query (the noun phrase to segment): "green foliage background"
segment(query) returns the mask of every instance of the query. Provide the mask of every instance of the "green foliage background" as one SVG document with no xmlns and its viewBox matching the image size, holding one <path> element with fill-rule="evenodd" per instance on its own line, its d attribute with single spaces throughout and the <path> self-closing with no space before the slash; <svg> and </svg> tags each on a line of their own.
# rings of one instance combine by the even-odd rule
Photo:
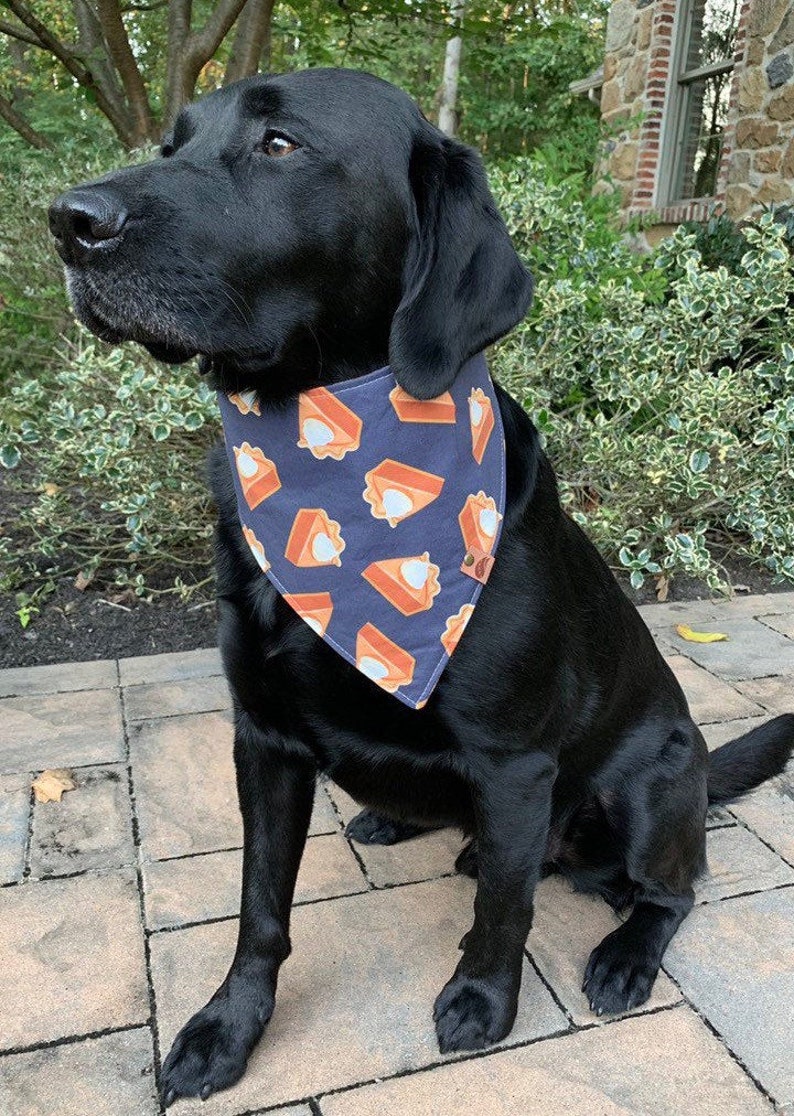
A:
<svg viewBox="0 0 794 1116">
<path fill-rule="evenodd" d="M 774 578 L 794 579 L 794 330 L 793 222 L 768 217 L 740 231 L 725 219 L 679 233 L 651 254 L 637 254 L 617 227 L 610 199 L 590 196 L 589 170 L 595 154 L 598 121 L 592 105 L 567 93 L 567 83 L 596 66 L 602 50 L 604 3 L 594 0 L 586 7 L 510 8 L 511 19 L 491 19 L 491 5 L 469 5 L 464 43 L 461 132 L 483 150 L 499 206 L 538 283 L 535 302 L 525 322 L 491 354 L 492 369 L 533 415 L 560 477 L 562 500 L 616 568 L 624 567 L 638 588 L 646 578 L 692 574 L 717 589 L 726 587 L 725 558 L 736 553 L 764 565 Z M 75 326 L 46 226 L 46 206 L 65 185 L 92 177 L 125 159 L 107 125 L 73 87 L 35 69 L 19 77 L 30 83 L 30 118 L 56 143 L 55 153 L 32 151 L 11 131 L 0 129 L 0 193 L 3 221 L 0 261 L 0 480 L 6 511 L 0 524 L 0 589 L 17 593 L 21 615 L 28 615 L 60 578 L 78 574 L 133 587 L 141 595 L 175 587 L 185 593 L 209 576 L 212 511 L 203 481 L 204 457 L 219 428 L 215 403 L 191 366 L 164 369 L 133 345 L 110 350 Z M 298 0 L 275 9 L 273 69 L 342 64 L 366 68 L 409 89 L 432 118 L 448 29 L 443 10 L 426 3 L 347 6 Z M 140 16 L 152 83 L 164 63 L 156 22 Z"/>
</svg>

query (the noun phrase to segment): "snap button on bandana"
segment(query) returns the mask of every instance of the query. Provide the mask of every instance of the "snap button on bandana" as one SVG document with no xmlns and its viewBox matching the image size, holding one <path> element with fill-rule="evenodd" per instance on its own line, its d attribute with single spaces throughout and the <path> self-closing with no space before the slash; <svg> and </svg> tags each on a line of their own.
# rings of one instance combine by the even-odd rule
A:
<svg viewBox="0 0 794 1116">
<path fill-rule="evenodd" d="M 263 573 L 312 630 L 374 683 L 414 709 L 423 707 L 459 642 L 494 563 L 504 515 L 505 487 L 505 444 L 499 408 L 483 354 L 465 364 L 450 390 L 433 400 L 416 400 L 398 386 L 389 367 L 341 384 L 312 389 L 281 410 L 261 408 L 254 392 L 219 396 L 226 446 L 232 468 L 243 535 Z"/>
</svg>

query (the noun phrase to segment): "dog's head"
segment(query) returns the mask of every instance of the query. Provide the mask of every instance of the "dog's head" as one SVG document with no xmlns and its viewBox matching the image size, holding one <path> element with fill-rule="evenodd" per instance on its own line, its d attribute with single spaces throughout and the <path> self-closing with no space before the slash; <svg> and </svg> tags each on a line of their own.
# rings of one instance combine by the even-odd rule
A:
<svg viewBox="0 0 794 1116">
<path fill-rule="evenodd" d="M 282 76 L 249 78 L 212 94 L 183 110 L 155 162 L 127 168 L 66 192 L 50 208 L 50 224 L 66 267 L 69 290 L 79 319 L 105 341 L 136 340 L 158 358 L 175 364 L 200 353 L 223 388 L 254 388 L 267 398 L 279 398 L 323 379 L 362 373 L 389 361 L 400 385 L 417 398 L 434 397 L 447 389 L 465 360 L 511 329 L 525 315 L 533 283 L 516 255 L 492 198 L 477 154 L 432 128 L 406 94 L 368 74 L 342 70 L 311 70 Z"/>
</svg>

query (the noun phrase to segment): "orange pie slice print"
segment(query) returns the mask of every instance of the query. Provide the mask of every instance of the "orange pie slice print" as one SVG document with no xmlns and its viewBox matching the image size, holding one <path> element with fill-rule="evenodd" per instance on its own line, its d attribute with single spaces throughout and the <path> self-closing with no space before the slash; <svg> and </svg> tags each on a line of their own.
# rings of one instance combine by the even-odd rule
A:
<svg viewBox="0 0 794 1116">
<path fill-rule="evenodd" d="M 259 565 L 262 572 L 267 572 L 270 568 L 270 563 L 266 557 L 263 545 L 257 538 L 253 530 L 242 524 L 242 529 L 244 537 L 254 557 Z"/>
<path fill-rule="evenodd" d="M 472 440 L 472 453 L 478 464 L 482 463 L 483 457 L 495 424 L 493 409 L 491 401 L 481 388 L 473 388 L 469 398 L 469 410 Z"/>
<path fill-rule="evenodd" d="M 317 593 L 293 594 L 285 594 L 284 599 L 312 629 L 317 635 L 324 637 L 329 622 L 333 612 L 333 603 L 330 593 L 325 592 Z"/>
<path fill-rule="evenodd" d="M 371 623 L 367 623 L 357 632 L 356 651 L 356 665 L 359 670 L 389 693 L 394 693 L 400 686 L 410 684 L 413 679 L 415 660 L 413 656 L 393 642 Z"/>
<path fill-rule="evenodd" d="M 441 637 L 441 642 L 448 655 L 452 655 L 455 650 L 466 627 L 474 611 L 474 606 L 470 603 L 462 605 L 458 612 L 447 618 L 445 630 Z"/>
<path fill-rule="evenodd" d="M 340 556 L 345 547 L 339 523 L 329 518 L 324 509 L 314 509 L 302 508 L 296 515 L 288 540 L 284 556 L 295 565 L 300 567 L 341 566 Z"/>
<path fill-rule="evenodd" d="M 502 517 L 498 511 L 494 499 L 481 491 L 474 495 L 468 495 L 458 518 L 466 550 L 478 550 L 491 555 L 495 541 L 499 523 Z"/>
<path fill-rule="evenodd" d="M 297 445 L 310 451 L 315 458 L 322 459 L 329 457 L 340 461 L 347 453 L 359 449 L 362 426 L 362 420 L 330 392 L 324 388 L 316 388 L 299 395 L 299 429 L 300 435 Z"/>
<path fill-rule="evenodd" d="M 236 465 L 244 497 L 250 509 L 253 509 L 281 488 L 281 484 L 275 463 L 266 457 L 260 448 L 252 446 L 245 440 L 240 447 L 234 446 Z"/>
<path fill-rule="evenodd" d="M 371 563 L 363 572 L 362 576 L 387 600 L 406 617 L 430 609 L 440 589 L 438 578 L 440 568 L 430 561 L 428 551 L 418 556 L 391 559 Z"/>
<path fill-rule="evenodd" d="M 376 467 L 365 474 L 366 488 L 363 493 L 363 498 L 371 507 L 372 515 L 378 519 L 385 519 L 391 527 L 396 527 L 399 522 L 423 509 L 439 496 L 444 484 L 444 478 L 412 467 L 390 459 L 385 459 Z"/>
<path fill-rule="evenodd" d="M 230 403 L 232 403 L 242 415 L 253 413 L 258 416 L 261 416 L 261 411 L 256 392 L 252 391 L 229 394 L 227 397 Z"/>
<path fill-rule="evenodd" d="M 454 424 L 456 420 L 455 404 L 451 394 L 447 392 L 433 399 L 427 400 L 419 400 L 414 398 L 397 385 L 389 394 L 389 398 L 398 417 L 402 422 Z"/>
</svg>

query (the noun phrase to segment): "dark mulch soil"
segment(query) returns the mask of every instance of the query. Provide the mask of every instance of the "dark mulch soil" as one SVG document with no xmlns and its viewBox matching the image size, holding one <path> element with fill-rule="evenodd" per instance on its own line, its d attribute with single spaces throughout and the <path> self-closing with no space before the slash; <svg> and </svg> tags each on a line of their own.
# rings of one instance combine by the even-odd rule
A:
<svg viewBox="0 0 794 1116">
<path fill-rule="evenodd" d="M 13 594 L 0 594 L 0 668 L 121 657 L 195 649 L 214 645 L 216 638 L 216 611 L 210 584 L 186 603 L 173 594 L 158 596 L 150 603 L 128 594 L 121 595 L 115 586 L 77 591 L 72 577 L 63 580 L 25 630 L 21 627 Z M 759 593 L 792 588 L 788 585 L 772 586 L 770 575 L 746 563 L 732 563 L 728 568 L 733 584 L 747 587 L 746 591 Z M 677 579 L 671 584 L 668 600 L 695 600 L 709 597 L 708 589 L 700 582 Z M 636 594 L 623 578 L 622 587 L 636 604 L 655 601 L 652 582 Z M 159 580 L 164 585 L 170 582 L 169 571 L 163 571 Z M 199 569 L 194 571 L 196 583 L 208 574 Z M 187 581 L 184 570 L 179 574 Z"/>
<path fill-rule="evenodd" d="M 121 595 L 116 587 L 89 588 L 80 593 L 74 586 L 74 580 L 70 578 L 60 582 L 56 591 L 24 630 L 17 616 L 13 594 L 0 594 L 0 667 L 40 665 L 61 662 L 123 657 L 193 649 L 215 645 L 216 639 L 216 609 L 214 599 L 195 597 L 183 604 L 176 595 L 157 596 L 151 604 L 127 594 Z"/>
</svg>

